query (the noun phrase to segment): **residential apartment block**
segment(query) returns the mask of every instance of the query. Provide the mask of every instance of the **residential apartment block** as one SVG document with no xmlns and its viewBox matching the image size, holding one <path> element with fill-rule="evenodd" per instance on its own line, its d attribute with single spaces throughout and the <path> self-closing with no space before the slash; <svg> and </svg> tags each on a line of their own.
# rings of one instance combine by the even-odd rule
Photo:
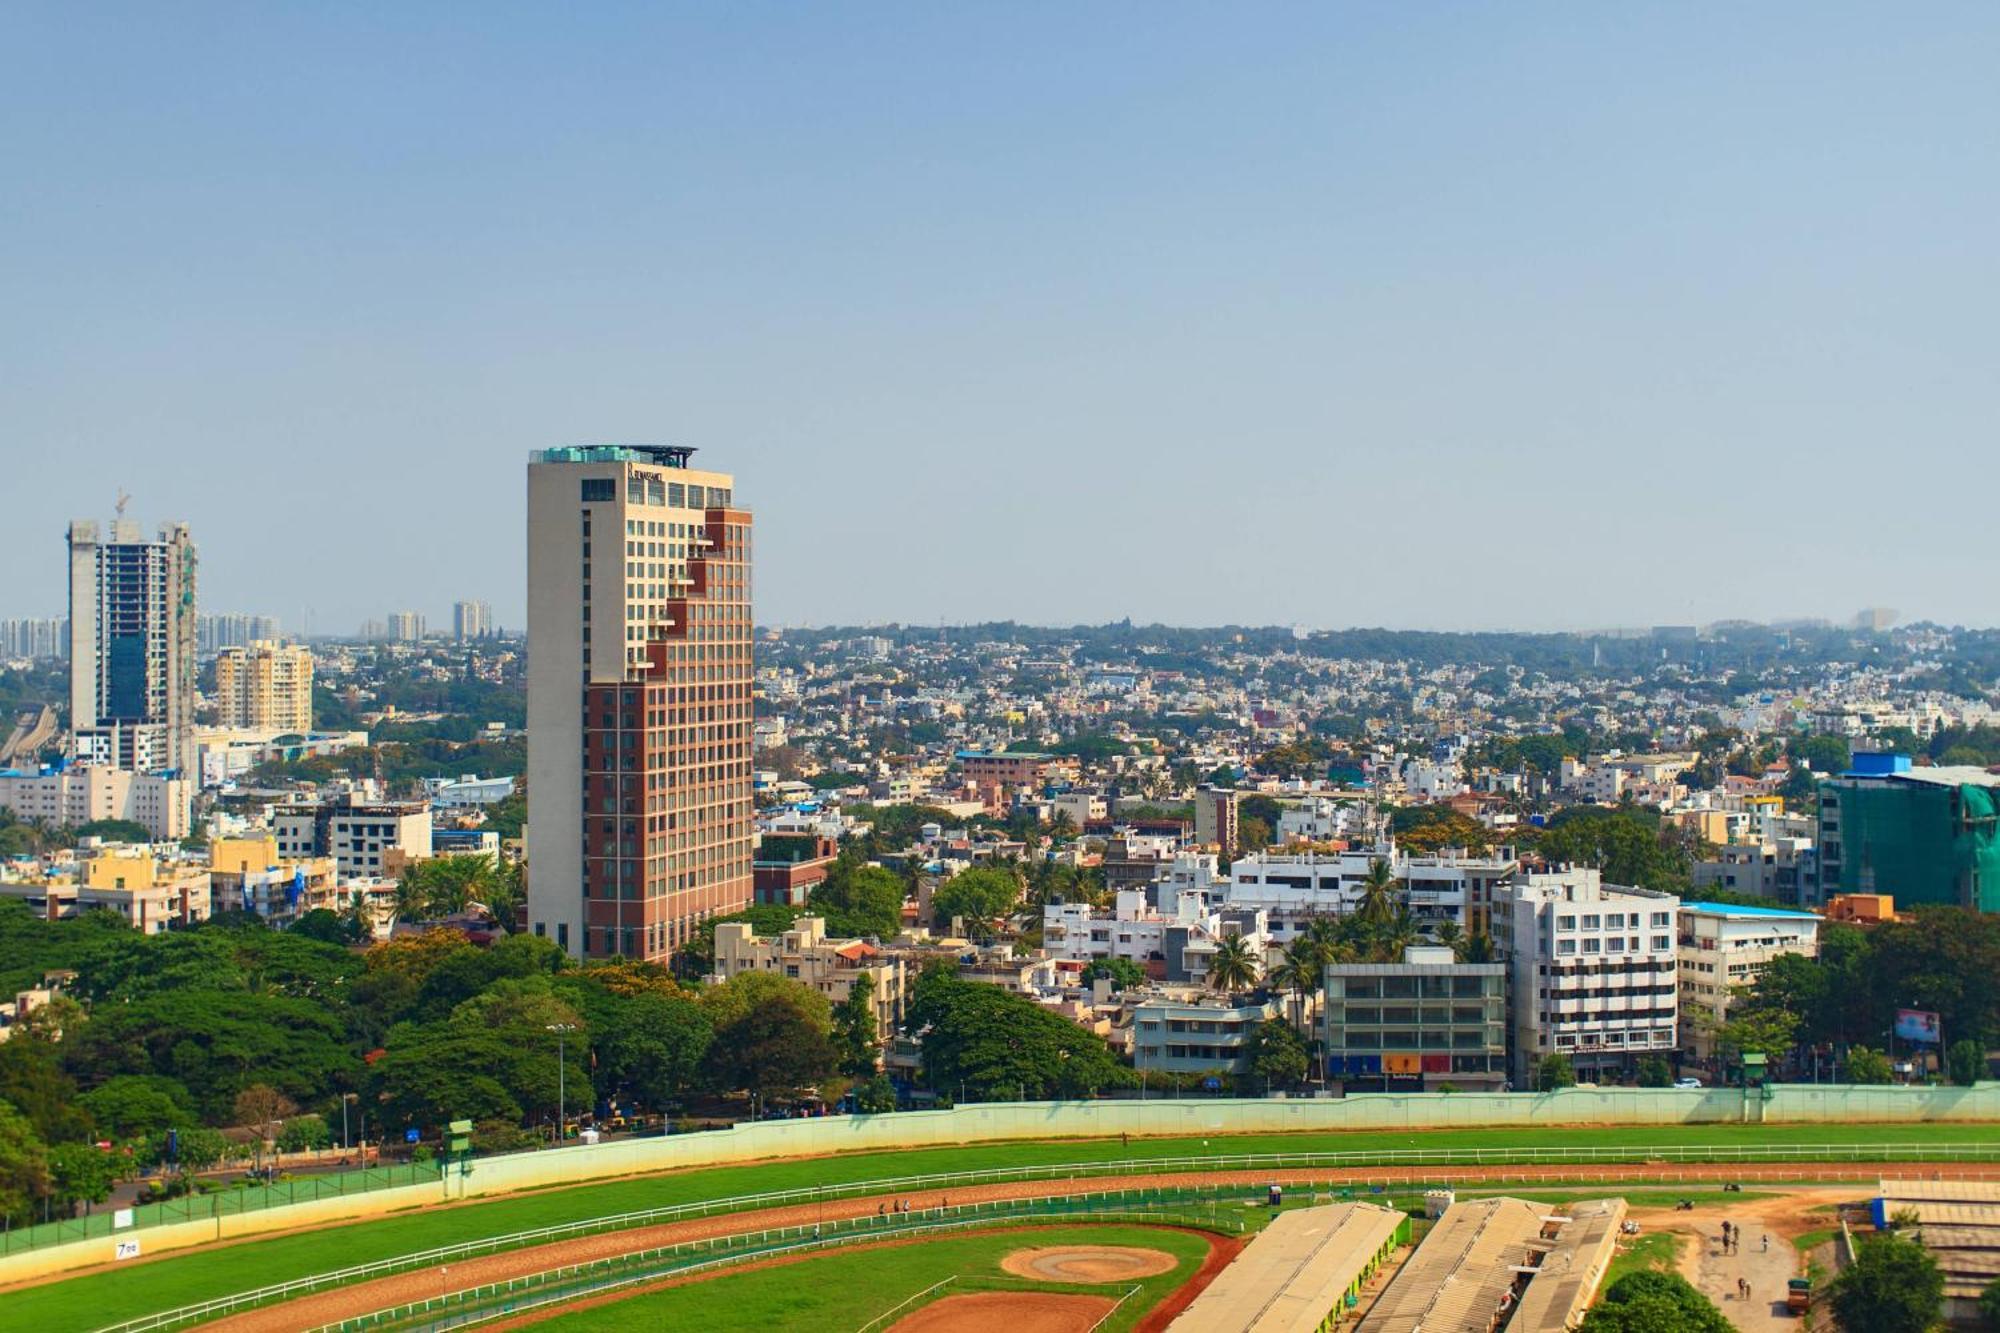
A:
<svg viewBox="0 0 2000 1333">
<path fill-rule="evenodd" d="M 497 632 L 491 606 L 482 600 L 466 600 L 453 603 L 453 625 L 454 637 L 462 641 L 490 638 Z"/>
<path fill-rule="evenodd" d="M 331 857 L 341 878 L 393 875 L 407 862 L 433 856 L 431 809 L 427 803 L 371 800 L 358 793 L 346 793 L 320 803 L 276 807 L 272 818 L 278 855 L 294 859 Z"/>
<path fill-rule="evenodd" d="M 528 706 L 530 815 L 529 916 L 531 927 L 575 956 L 666 959 L 709 917 L 736 911 L 750 903 L 753 884 L 751 514 L 736 504 L 731 475 L 692 468 L 689 448 L 635 445 L 551 449 L 535 455 L 528 468 Z"/>
<path fill-rule="evenodd" d="M 1677 897 L 1648 890 L 1605 885 L 1595 869 L 1575 868 L 1527 875 L 1497 889 L 1490 930 L 1509 967 L 1514 1086 L 1532 1088 L 1535 1065 L 1547 1054 L 1567 1055 L 1581 1078 L 1631 1071 L 1641 1055 L 1668 1053 L 1677 1047 Z"/>
<path fill-rule="evenodd" d="M 1808 912 L 1697 901 L 1682 902 L 1677 913 L 1679 993 L 1686 1047 L 1703 1059 L 1714 1056 L 1713 1031 L 1727 1021 L 1733 987 L 1752 985 L 1771 960 L 1786 953 L 1817 957 L 1821 917 Z"/>
<path fill-rule="evenodd" d="M 865 977 L 871 983 L 877 1034 L 892 1033 L 902 1020 L 908 982 L 914 980 L 901 957 L 865 940 L 828 938 L 823 918 L 804 915 L 779 936 L 758 937 L 747 922 L 724 922 L 715 927 L 715 973 L 726 980 L 753 970 L 785 976 L 818 991 L 836 1005 L 848 998 L 853 986 Z"/>
<path fill-rule="evenodd" d="M 1260 1023 L 1282 1017 L 1279 1001 L 1240 1001 L 1193 989 L 1148 997 L 1135 1006 L 1132 1016 L 1132 1050 L 1135 1069 L 1147 1074 L 1203 1075 L 1225 1073 L 1241 1076 L 1249 1071 L 1248 1039 Z"/>
<path fill-rule="evenodd" d="M 164 841 L 180 839 L 190 832 L 194 783 L 187 778 L 115 768 L 99 764 L 60 765 L 32 772 L 0 771 L 0 808 L 9 810 L 22 820 L 43 820 L 53 826 L 74 828 L 101 820 L 124 820 L 142 825 L 153 839 Z"/>
<path fill-rule="evenodd" d="M 267 731 L 304 736 L 312 731 L 313 658 L 308 648 L 262 640 L 247 645 L 223 648 L 215 659 L 215 698 L 220 729 Z"/>
<path fill-rule="evenodd" d="M 1424 927 L 1450 922 L 1470 934 L 1485 926 L 1497 888 L 1514 876 L 1519 864 L 1507 848 L 1491 856 L 1406 856 L 1387 846 L 1377 850 L 1326 853 L 1273 851 L 1252 854 L 1235 862 L 1224 894 L 1230 907 L 1261 909 L 1270 915 L 1274 937 L 1283 944 L 1315 916 L 1348 914 L 1359 909 L 1372 863 L 1384 860 L 1405 889 L 1398 900 L 1407 902 L 1412 919 Z"/>
<path fill-rule="evenodd" d="M 270 836 L 215 839 L 209 849 L 210 889 L 216 911 L 245 911 L 278 926 L 289 925 L 309 911 L 321 908 L 336 910 L 345 905 L 339 899 L 337 861 L 331 856 L 286 857 L 278 851 L 278 839 Z"/>
<path fill-rule="evenodd" d="M 20 901 L 48 921 L 69 918 L 91 911 L 113 912 L 133 928 L 149 935 L 201 922 L 211 915 L 210 883 L 207 869 L 157 858 L 149 849 L 120 847 L 86 852 L 72 865 L 61 867 L 0 868 L 0 897 Z"/>
</svg>

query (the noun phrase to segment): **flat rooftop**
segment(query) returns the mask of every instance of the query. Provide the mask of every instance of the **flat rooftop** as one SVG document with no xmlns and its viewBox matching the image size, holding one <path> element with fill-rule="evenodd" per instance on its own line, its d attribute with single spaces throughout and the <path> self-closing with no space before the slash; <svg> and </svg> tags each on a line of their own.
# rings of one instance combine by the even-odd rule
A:
<svg viewBox="0 0 2000 1333">
<path fill-rule="evenodd" d="M 1682 910 L 1701 912 L 1720 915 L 1762 918 L 1790 918 L 1806 920 L 1822 920 L 1818 913 L 1795 910 L 1752 906 L 1742 904 L 1684 900 L 1681 904 Z"/>
<path fill-rule="evenodd" d="M 1892 772 L 1880 773 L 1848 771 L 1839 775 L 1841 780 L 1854 779 L 1881 781 L 1905 781 L 1944 786 L 2000 786 L 2000 777 L 1983 767 L 1968 765 L 1915 767 Z"/>
</svg>

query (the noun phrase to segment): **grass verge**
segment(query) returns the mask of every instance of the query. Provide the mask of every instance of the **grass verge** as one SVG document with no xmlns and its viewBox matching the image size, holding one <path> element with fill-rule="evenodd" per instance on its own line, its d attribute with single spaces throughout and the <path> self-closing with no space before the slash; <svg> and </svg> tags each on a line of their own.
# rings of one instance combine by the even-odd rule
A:
<svg viewBox="0 0 2000 1333">
<path fill-rule="evenodd" d="M 1607 1289 L 1619 1279 L 1630 1273 L 1644 1271 L 1673 1271 L 1677 1266 L 1679 1251 L 1685 1237 L 1671 1232 L 1654 1232 L 1634 1238 L 1620 1250 L 1608 1267 L 1600 1289 Z"/>
<path fill-rule="evenodd" d="M 1100 1294 L 1116 1301 L 1134 1282 L 1094 1285 L 1011 1281 L 982 1284 L 982 1280 L 1006 1277 L 999 1263 L 1010 1252 L 1027 1247 L 1061 1245 L 1130 1246 L 1166 1251 L 1178 1260 L 1173 1270 L 1135 1283 L 1140 1289 L 1101 1326 L 1108 1333 L 1128 1329 L 1196 1270 L 1208 1248 L 1203 1238 L 1177 1231 L 1122 1226 L 1114 1227 L 1057 1227 L 929 1241 L 918 1245 L 830 1254 L 775 1267 L 735 1273 L 562 1315 L 536 1326 L 551 1333 L 610 1333 L 615 1330 L 703 1329 L 706 1333 L 768 1333 L 775 1330 L 855 1329 L 948 1277 L 965 1279 L 939 1293 L 940 1297 L 977 1290 L 1044 1291 Z"/>
</svg>

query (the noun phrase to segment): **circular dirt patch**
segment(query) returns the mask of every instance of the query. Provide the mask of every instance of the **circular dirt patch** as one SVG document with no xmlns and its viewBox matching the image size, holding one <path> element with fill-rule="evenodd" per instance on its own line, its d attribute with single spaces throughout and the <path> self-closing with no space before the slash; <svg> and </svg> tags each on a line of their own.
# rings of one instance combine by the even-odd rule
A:
<svg viewBox="0 0 2000 1333">
<path fill-rule="evenodd" d="M 1002 1269 L 1015 1275 L 1046 1281 L 1081 1283 L 1103 1283 L 1139 1279 L 1170 1271 L 1178 1263 L 1174 1256 L 1158 1250 L 1132 1247 L 1045 1247 L 1016 1250 L 1002 1260 Z"/>
<path fill-rule="evenodd" d="M 921 1307 L 893 1325 L 890 1333 L 1088 1333 L 1116 1304 L 1107 1297 L 1031 1292 L 1011 1293 L 991 1292 L 949 1296 Z"/>
</svg>

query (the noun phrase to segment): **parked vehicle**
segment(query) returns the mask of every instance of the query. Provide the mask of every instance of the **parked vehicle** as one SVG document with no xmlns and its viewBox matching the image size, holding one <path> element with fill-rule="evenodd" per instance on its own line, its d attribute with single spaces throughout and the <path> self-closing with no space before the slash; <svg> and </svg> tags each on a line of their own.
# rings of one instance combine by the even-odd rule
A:
<svg viewBox="0 0 2000 1333">
<path fill-rule="evenodd" d="M 1811 1299 L 1811 1279 L 1803 1277 L 1789 1280 L 1785 1307 L 1789 1313 L 1804 1315 L 1809 1312 Z"/>
<path fill-rule="evenodd" d="M 1676 1079 L 1673 1086 L 1678 1089 L 1699 1089 L 1704 1086 L 1698 1078 L 1689 1076 Z"/>
</svg>

